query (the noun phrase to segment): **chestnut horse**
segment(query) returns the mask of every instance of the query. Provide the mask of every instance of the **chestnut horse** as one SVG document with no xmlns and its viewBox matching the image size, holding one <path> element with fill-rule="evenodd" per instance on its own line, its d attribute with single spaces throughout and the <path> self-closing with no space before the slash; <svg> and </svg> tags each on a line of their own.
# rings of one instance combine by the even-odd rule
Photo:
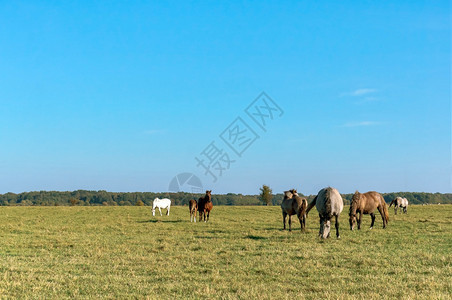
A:
<svg viewBox="0 0 452 300">
<path fill-rule="evenodd" d="M 199 198 L 198 202 L 199 220 L 202 221 L 202 218 L 204 214 L 204 220 L 206 223 L 209 219 L 211 209 L 212 211 L 213 205 L 211 201 L 211 191 L 207 190 L 206 193 L 207 194 L 203 197 Z M 207 221 L 206 219 L 207 217 Z"/>
<path fill-rule="evenodd" d="M 192 198 L 189 202 L 190 217 L 190 221 L 193 222 L 193 219 L 196 224 L 196 218 L 198 206 L 197 201 L 193 199 Z"/>
<path fill-rule="evenodd" d="M 292 219 L 292 215 L 296 214 L 300 222 L 301 227 L 301 231 L 305 231 L 306 217 L 307 199 L 300 197 L 295 189 L 284 192 L 284 198 L 281 205 L 283 219 L 284 231 L 286 228 L 286 220 L 287 214 L 289 217 L 289 231 L 291 231 Z"/>
<path fill-rule="evenodd" d="M 371 218 L 371 224 L 370 229 L 372 229 L 374 225 L 375 220 L 375 216 L 374 212 L 376 208 L 382 217 L 383 223 L 383 228 L 385 228 L 389 220 L 388 208 L 387 207 L 384 199 L 378 192 L 372 191 L 362 194 L 356 191 L 352 198 L 350 207 L 349 214 L 350 229 L 353 230 L 356 220 L 358 225 L 359 230 L 361 226 L 361 219 L 363 214 L 370 214 Z M 359 218 L 355 217 L 359 212 Z"/>
</svg>

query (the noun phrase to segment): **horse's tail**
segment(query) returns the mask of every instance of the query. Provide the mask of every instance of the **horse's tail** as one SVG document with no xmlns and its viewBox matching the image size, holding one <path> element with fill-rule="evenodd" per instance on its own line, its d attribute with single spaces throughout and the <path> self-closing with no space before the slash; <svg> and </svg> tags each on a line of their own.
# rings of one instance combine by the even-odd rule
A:
<svg viewBox="0 0 452 300">
<path fill-rule="evenodd" d="M 301 202 L 301 207 L 299 209 L 299 216 L 307 217 L 306 216 L 307 212 L 306 212 L 308 204 L 307 200 L 304 197 Z"/>
<path fill-rule="evenodd" d="M 381 197 L 382 207 L 384 215 L 386 222 L 387 224 L 389 220 L 389 215 L 387 206 L 386 202 L 385 202 L 383 197 Z"/>
<path fill-rule="evenodd" d="M 317 195 L 311 202 L 307 208 L 306 212 L 306 216 L 312 208 L 316 205 L 317 197 Z"/>
<path fill-rule="evenodd" d="M 393 205 L 396 199 L 392 200 L 389 206 L 390 207 Z"/>
</svg>

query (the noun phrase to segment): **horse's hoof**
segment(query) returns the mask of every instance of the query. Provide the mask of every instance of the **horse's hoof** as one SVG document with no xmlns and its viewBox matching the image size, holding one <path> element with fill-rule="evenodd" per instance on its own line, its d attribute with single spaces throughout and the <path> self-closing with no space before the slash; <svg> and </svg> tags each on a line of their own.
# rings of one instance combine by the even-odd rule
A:
<svg viewBox="0 0 452 300">
<path fill-rule="evenodd" d="M 374 228 L 372 227 L 370 227 L 370 230 Z"/>
<path fill-rule="evenodd" d="M 340 236 L 337 236 L 337 239 L 340 239 Z"/>
</svg>

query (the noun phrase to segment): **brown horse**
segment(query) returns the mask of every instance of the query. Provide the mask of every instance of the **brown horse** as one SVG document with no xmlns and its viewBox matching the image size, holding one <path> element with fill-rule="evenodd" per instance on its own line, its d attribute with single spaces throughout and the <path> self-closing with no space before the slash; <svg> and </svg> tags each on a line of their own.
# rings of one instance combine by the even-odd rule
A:
<svg viewBox="0 0 452 300">
<path fill-rule="evenodd" d="M 197 201 L 193 199 L 189 201 L 190 219 L 190 220 L 192 223 L 194 219 L 195 224 L 196 222 L 196 218 L 198 207 Z"/>
<path fill-rule="evenodd" d="M 206 223 L 209 219 L 211 209 L 212 211 L 213 205 L 211 201 L 211 191 L 207 190 L 206 193 L 207 194 L 203 197 L 199 198 L 198 202 L 199 220 L 202 220 L 203 214 L 204 216 L 204 220 Z M 207 221 L 206 219 L 207 216 Z"/>
<path fill-rule="evenodd" d="M 292 219 L 292 215 L 296 214 L 300 222 L 301 227 L 301 231 L 305 231 L 306 221 L 306 217 L 307 199 L 300 197 L 295 189 L 284 192 L 284 198 L 281 205 L 282 213 L 283 217 L 283 221 L 284 231 L 286 228 L 286 218 L 289 214 L 289 231 L 291 231 Z"/>
<path fill-rule="evenodd" d="M 372 222 L 371 223 L 370 229 L 372 229 L 374 225 L 375 220 L 375 216 L 374 212 L 376 208 L 382 217 L 383 223 L 383 228 L 385 228 L 389 220 L 388 208 L 387 207 L 383 197 L 377 192 L 372 191 L 362 194 L 356 191 L 352 198 L 350 207 L 349 214 L 350 229 L 353 230 L 356 220 L 358 225 L 358 229 L 360 229 L 361 223 L 361 219 L 363 214 L 370 214 Z M 357 220 L 356 216 L 359 212 L 359 217 Z"/>
</svg>

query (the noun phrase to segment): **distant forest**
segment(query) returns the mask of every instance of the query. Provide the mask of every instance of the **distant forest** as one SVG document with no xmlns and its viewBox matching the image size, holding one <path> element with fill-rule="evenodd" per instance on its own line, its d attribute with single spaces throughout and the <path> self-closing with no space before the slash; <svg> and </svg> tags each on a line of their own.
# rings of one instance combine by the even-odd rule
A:
<svg viewBox="0 0 452 300">
<path fill-rule="evenodd" d="M 103 191 L 96 191 L 78 190 L 71 192 L 48 191 L 26 192 L 18 194 L 12 193 L 0 194 L 0 206 L 69 206 L 73 205 L 82 206 L 100 205 L 109 206 L 120 206 L 143 205 L 150 206 L 155 198 L 171 198 L 173 205 L 188 205 L 189 199 L 197 199 L 203 195 L 180 192 L 176 193 L 129 192 L 129 193 L 122 192 L 118 193 Z M 388 204 L 397 196 L 406 197 L 410 204 L 443 204 L 452 203 L 452 194 L 430 193 L 402 192 L 397 193 L 388 193 L 382 194 Z M 214 205 L 263 205 L 258 195 L 230 194 L 212 194 L 212 201 Z M 283 194 L 273 194 L 272 205 L 279 205 L 283 198 Z M 349 204 L 353 194 L 342 194 L 345 204 Z M 308 200 L 314 199 L 314 195 L 307 196 Z"/>
</svg>

